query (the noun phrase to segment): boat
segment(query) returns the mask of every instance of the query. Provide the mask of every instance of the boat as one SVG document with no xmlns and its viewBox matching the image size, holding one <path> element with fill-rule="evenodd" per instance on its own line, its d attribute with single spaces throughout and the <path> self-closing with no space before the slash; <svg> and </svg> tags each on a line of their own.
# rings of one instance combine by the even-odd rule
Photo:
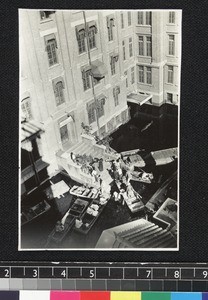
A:
<svg viewBox="0 0 208 300">
<path fill-rule="evenodd" d="M 70 193 L 70 194 L 76 196 L 76 197 L 80 197 L 88 199 L 95 199 L 99 196 L 100 192 L 101 191 L 97 189 L 92 187 L 80 186 L 75 185 L 71 188 Z"/>
<path fill-rule="evenodd" d="M 143 171 L 133 171 L 130 173 L 131 177 L 130 180 L 146 183 L 150 184 L 151 183 L 152 183 L 153 178 L 154 178 L 152 173 L 148 173 Z"/>
<path fill-rule="evenodd" d="M 46 248 L 51 242 L 59 243 L 63 241 L 63 240 L 66 236 L 74 227 L 76 219 L 81 217 L 83 214 L 86 208 L 89 203 L 86 201 L 82 199 L 76 199 L 72 206 L 69 209 L 65 214 L 62 219 L 57 222 L 54 228 L 50 234 L 49 233 L 48 239 L 46 244 Z"/>
<path fill-rule="evenodd" d="M 21 214 L 21 225 L 24 225 L 32 221 L 38 217 L 42 215 L 48 211 L 51 207 L 45 200 L 28 209 L 25 209 Z"/>
<path fill-rule="evenodd" d="M 91 204 L 84 213 L 81 219 L 81 222 L 79 227 L 76 227 L 76 224 L 75 227 L 75 231 L 86 235 L 90 231 L 97 220 L 101 214 L 108 202 L 108 199 L 105 200 L 107 201 L 99 201 L 95 199 L 94 199 Z"/>
<path fill-rule="evenodd" d="M 49 234 L 47 244 L 51 243 L 49 242 L 54 242 L 58 244 L 58 243 L 62 242 L 65 237 L 70 231 L 74 226 L 76 217 L 75 216 L 70 214 L 71 213 L 67 213 L 67 216 L 65 221 L 62 227 L 63 230 L 58 230 L 56 225 L 52 232 Z"/>
<path fill-rule="evenodd" d="M 138 151 L 138 149 L 128 151 L 128 154 L 124 153 L 123 158 L 124 161 L 129 168 L 135 167 L 139 167 L 142 168 L 146 166 L 154 165 L 159 166 L 168 164 L 174 162 L 178 157 L 178 152 L 177 147 L 174 148 L 164 149 L 156 151 L 148 152 L 150 153 L 143 151 Z"/>
</svg>

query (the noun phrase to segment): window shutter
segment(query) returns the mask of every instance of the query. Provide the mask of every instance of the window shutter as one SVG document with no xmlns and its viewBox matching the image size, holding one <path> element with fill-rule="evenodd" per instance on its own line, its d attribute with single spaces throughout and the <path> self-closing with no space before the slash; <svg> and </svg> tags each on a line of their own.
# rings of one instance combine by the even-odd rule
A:
<svg viewBox="0 0 208 300">
<path fill-rule="evenodd" d="M 75 26 L 77 27 L 75 28 L 77 40 L 79 40 L 82 36 L 85 37 L 86 35 L 85 28 L 84 24 L 80 24 L 82 25 Z"/>
<path fill-rule="evenodd" d="M 117 63 L 119 56 L 118 54 L 117 54 L 114 55 L 114 59 Z"/>
<path fill-rule="evenodd" d="M 94 21 L 92 21 L 87 24 L 89 29 L 89 30 L 93 30 L 96 35 L 98 31 L 96 22 Z"/>
<path fill-rule="evenodd" d="M 107 18 L 107 27 L 110 28 L 111 26 L 115 26 L 115 19 L 113 15 L 109 16 Z"/>
<path fill-rule="evenodd" d="M 47 51 L 47 47 L 48 47 L 50 42 L 53 41 L 55 42 L 55 47 L 58 48 L 57 46 L 57 42 L 56 39 L 55 34 L 51 34 L 49 35 L 48 35 L 44 37 L 45 41 L 45 51 Z"/>
</svg>

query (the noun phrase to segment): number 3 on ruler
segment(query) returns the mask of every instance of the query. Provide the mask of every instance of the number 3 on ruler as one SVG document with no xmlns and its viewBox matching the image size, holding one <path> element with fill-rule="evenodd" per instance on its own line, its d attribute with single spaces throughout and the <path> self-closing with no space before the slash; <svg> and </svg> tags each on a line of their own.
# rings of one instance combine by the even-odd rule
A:
<svg viewBox="0 0 208 300">
<path fill-rule="evenodd" d="M 33 269 L 33 278 L 36 278 L 38 275 L 38 270 L 37 269 Z"/>
</svg>

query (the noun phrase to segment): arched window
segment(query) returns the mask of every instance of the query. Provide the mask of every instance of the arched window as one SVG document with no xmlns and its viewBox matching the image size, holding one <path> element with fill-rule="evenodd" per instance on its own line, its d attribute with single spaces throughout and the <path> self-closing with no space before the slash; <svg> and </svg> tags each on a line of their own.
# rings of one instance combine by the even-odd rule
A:
<svg viewBox="0 0 208 300">
<path fill-rule="evenodd" d="M 23 117 L 27 119 L 28 120 L 32 119 L 31 105 L 31 101 L 30 97 L 26 97 L 28 98 L 24 98 L 21 102 L 21 106 Z"/>
<path fill-rule="evenodd" d="M 56 105 L 58 106 L 64 103 L 65 102 L 64 93 L 64 85 L 63 80 L 59 78 L 59 79 L 53 81 L 54 95 L 55 95 Z"/>
</svg>

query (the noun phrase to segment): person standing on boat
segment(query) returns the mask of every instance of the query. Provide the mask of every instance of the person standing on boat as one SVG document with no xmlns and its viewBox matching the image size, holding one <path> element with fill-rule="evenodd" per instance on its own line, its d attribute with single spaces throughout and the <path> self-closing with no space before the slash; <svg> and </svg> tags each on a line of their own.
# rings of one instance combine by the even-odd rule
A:
<svg viewBox="0 0 208 300">
<path fill-rule="evenodd" d="M 103 158 L 100 158 L 98 165 L 98 168 L 101 173 L 103 170 Z"/>
</svg>

